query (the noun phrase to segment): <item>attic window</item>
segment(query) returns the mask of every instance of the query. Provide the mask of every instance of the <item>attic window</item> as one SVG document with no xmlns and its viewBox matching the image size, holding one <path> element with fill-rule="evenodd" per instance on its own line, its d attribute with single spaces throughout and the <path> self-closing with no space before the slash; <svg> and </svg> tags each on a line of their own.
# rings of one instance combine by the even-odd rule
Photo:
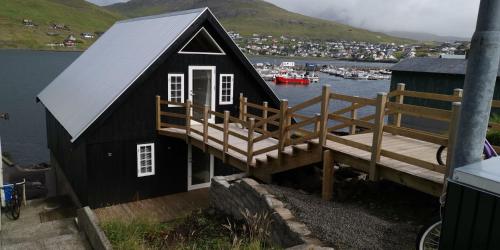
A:
<svg viewBox="0 0 500 250">
<path fill-rule="evenodd" d="M 201 28 L 187 43 L 178 53 L 185 54 L 200 54 L 221 55 L 225 55 L 224 51 L 220 47 L 213 38 L 205 29 L 206 28 Z"/>
</svg>

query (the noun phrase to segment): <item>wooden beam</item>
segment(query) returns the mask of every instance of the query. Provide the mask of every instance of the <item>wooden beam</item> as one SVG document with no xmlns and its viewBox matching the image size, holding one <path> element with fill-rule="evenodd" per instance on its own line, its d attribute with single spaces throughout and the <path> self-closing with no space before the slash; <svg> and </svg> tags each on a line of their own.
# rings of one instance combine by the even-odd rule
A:
<svg viewBox="0 0 500 250">
<path fill-rule="evenodd" d="M 334 174 L 334 167 L 333 154 L 331 150 L 325 150 L 323 153 L 323 170 L 322 191 L 322 196 L 323 200 L 331 200 L 333 197 Z"/>
<path fill-rule="evenodd" d="M 159 130 L 161 129 L 161 97 L 158 95 L 156 95 L 156 129 Z"/>
<path fill-rule="evenodd" d="M 287 121 L 286 117 L 288 105 L 288 101 L 286 99 L 282 99 L 280 103 L 279 124 L 279 132 L 280 130 L 279 137 L 279 142 L 278 153 L 279 157 L 277 158 L 281 159 L 282 157 L 282 151 L 284 150 L 286 143 L 286 135 Z"/>
<path fill-rule="evenodd" d="M 240 93 L 239 100 L 239 117 L 237 117 L 241 120 L 243 120 L 243 100 L 244 96 L 243 98 L 243 93 Z"/>
<path fill-rule="evenodd" d="M 400 127 L 401 125 L 402 114 L 399 112 L 397 112 L 394 117 L 394 124 L 396 127 Z M 399 104 L 404 104 L 404 94 L 399 93 L 401 94 L 397 95 L 395 102 Z M 397 86 L 397 90 L 403 92 L 405 89 L 405 84 L 403 83 L 398 83 Z"/>
<path fill-rule="evenodd" d="M 369 179 L 372 181 L 378 180 L 377 167 L 377 163 L 379 162 L 382 145 L 383 131 L 384 124 L 385 106 L 387 102 L 387 93 L 378 93 L 377 96 L 376 102 L 375 125 L 373 136 L 371 159 L 369 173 Z"/>
<path fill-rule="evenodd" d="M 248 121 L 248 138 L 247 157 L 247 164 L 248 166 L 247 173 L 250 174 L 250 169 L 252 162 L 253 158 L 254 134 L 255 123 L 255 119 L 253 118 L 249 118 Z"/>
<path fill-rule="evenodd" d="M 262 117 L 265 122 L 263 123 L 262 128 L 265 131 L 267 131 L 267 123 L 266 119 L 268 118 L 268 102 L 263 102 L 263 105 L 264 109 L 262 111 Z"/>
<path fill-rule="evenodd" d="M 229 135 L 228 130 L 229 132 L 229 121 L 230 111 L 226 111 L 228 110 L 224 111 L 224 118 L 223 141 L 223 152 L 222 157 L 223 163 L 227 163 L 226 155 L 228 151 L 228 147 Z"/>
<path fill-rule="evenodd" d="M 351 118 L 352 120 L 356 120 L 357 118 L 357 108 L 356 110 L 355 108 L 351 110 Z M 351 135 L 354 135 L 356 132 L 356 125 L 353 123 L 350 127 L 349 131 Z M 354 102 L 352 104 L 353 108 L 354 107 L 358 104 Z"/>
<path fill-rule="evenodd" d="M 321 110 L 320 112 L 321 116 L 320 121 L 319 140 L 319 144 L 320 146 L 324 146 L 326 142 L 326 138 L 328 125 L 328 115 L 329 111 L 328 110 L 329 106 L 330 94 L 331 94 L 329 85 L 323 85 L 322 91 L 321 106 Z"/>
<path fill-rule="evenodd" d="M 209 111 L 210 107 L 209 105 L 205 105 L 203 111 L 203 142 L 204 144 L 203 151 L 206 152 L 206 145 L 208 142 L 208 127 Z"/>
</svg>

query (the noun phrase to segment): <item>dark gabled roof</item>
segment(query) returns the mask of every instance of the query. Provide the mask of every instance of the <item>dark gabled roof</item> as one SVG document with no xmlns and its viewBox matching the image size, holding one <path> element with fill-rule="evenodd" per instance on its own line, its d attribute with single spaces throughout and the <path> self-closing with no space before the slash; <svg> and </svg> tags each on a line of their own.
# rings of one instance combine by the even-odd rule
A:
<svg viewBox="0 0 500 250">
<path fill-rule="evenodd" d="M 201 17 L 211 17 L 218 22 L 208 8 L 202 8 L 147 17 L 136 18 L 117 22 L 102 36 L 47 86 L 37 97 L 69 134 L 73 142 L 87 130 L 120 97 L 164 54 L 171 48 L 176 41 Z M 257 81 L 266 91 L 272 99 L 271 103 L 278 104 L 278 99 L 274 93 L 260 77 L 248 60 L 232 41 L 228 38 L 234 53 L 251 72 L 252 76 L 256 77 Z"/>
<path fill-rule="evenodd" d="M 390 68 L 392 71 L 417 72 L 443 74 L 461 75 L 465 75 L 467 63 L 467 59 L 457 59 L 435 58 L 421 58 L 417 57 L 403 60 Z M 498 76 L 500 76 L 500 67 L 499 69 Z"/>
</svg>

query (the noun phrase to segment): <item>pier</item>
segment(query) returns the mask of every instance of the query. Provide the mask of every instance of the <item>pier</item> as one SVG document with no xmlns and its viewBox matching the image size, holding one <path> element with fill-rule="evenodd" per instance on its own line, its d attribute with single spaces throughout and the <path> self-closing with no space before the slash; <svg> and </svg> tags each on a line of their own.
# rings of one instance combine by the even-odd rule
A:
<svg viewBox="0 0 500 250">
<path fill-rule="evenodd" d="M 371 181 L 388 180 L 436 196 L 441 194 L 449 162 L 444 167 L 436 162 L 436 152 L 440 146 L 447 146 L 447 160 L 455 143 L 449 135 L 455 131 L 462 94 L 462 90 L 457 89 L 449 95 L 419 92 L 405 90 L 405 84 L 399 84 L 397 90 L 387 93 L 378 93 L 374 99 L 341 94 L 330 90 L 329 86 L 324 86 L 321 95 L 291 107 L 286 100 L 281 100 L 280 109 L 271 108 L 266 103 L 258 104 L 250 102 L 246 97 L 240 95 L 239 112 L 235 115 L 228 111 L 220 112 L 210 110 L 209 106 L 197 106 L 188 101 L 181 103 L 170 102 L 156 96 L 156 115 L 157 130 L 160 135 L 179 138 L 217 157 L 225 163 L 237 168 L 264 182 L 271 182 L 274 174 L 323 162 L 323 199 L 332 199 L 334 163 L 346 164 L 357 170 L 367 173 Z M 411 116 L 449 123 L 448 130 L 438 133 L 404 127 L 401 123 L 402 116 Z M 450 103 L 451 110 L 438 109 L 405 104 L 405 97 L 442 101 Z M 320 113 L 310 116 L 301 114 L 302 109 L 320 105 Z M 334 110 L 329 110 L 332 101 L 346 103 L 345 107 Z M 371 108 L 372 112 L 368 115 L 358 116 L 358 111 L 367 107 Z M 490 129 L 500 129 L 500 124 L 490 123 Z M 496 108 L 500 107 L 500 101 L 493 101 L 492 107 Z M 340 136 L 338 132 L 349 132 L 347 136 Z M 175 108 L 166 107 L 174 104 Z"/>
</svg>

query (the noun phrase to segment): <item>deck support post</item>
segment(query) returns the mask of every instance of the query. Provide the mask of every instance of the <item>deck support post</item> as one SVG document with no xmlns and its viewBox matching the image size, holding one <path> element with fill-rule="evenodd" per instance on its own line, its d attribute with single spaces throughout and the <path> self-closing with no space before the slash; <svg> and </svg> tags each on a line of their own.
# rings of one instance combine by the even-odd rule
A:
<svg viewBox="0 0 500 250">
<path fill-rule="evenodd" d="M 159 130 L 161 129 L 161 97 L 158 95 L 156 95 L 156 129 Z"/>
<path fill-rule="evenodd" d="M 204 105 L 203 114 L 203 141 L 204 145 L 203 146 L 203 150 L 205 153 L 207 149 L 208 137 L 208 123 L 210 106 L 208 105 Z"/>
<path fill-rule="evenodd" d="M 319 141 L 319 145 L 323 147 L 326 143 L 326 139 L 328 124 L 328 120 L 330 93 L 330 86 L 328 85 L 323 85 L 322 90 L 321 107 L 321 111 Z"/>
<path fill-rule="evenodd" d="M 268 102 L 263 102 L 263 106 L 264 108 L 262 112 L 262 119 L 265 121 L 262 126 L 262 130 L 267 131 L 267 124 L 268 112 L 267 108 L 268 110 Z"/>
<path fill-rule="evenodd" d="M 230 112 L 226 110 L 224 112 L 223 139 L 223 152 L 222 157 L 223 163 L 227 163 L 226 153 L 228 152 L 228 148 L 229 130 L 229 122 Z"/>
<path fill-rule="evenodd" d="M 334 169 L 333 152 L 330 150 L 324 150 L 323 153 L 323 173 L 322 194 L 322 198 L 327 201 L 332 199 L 333 197 L 334 174 Z"/>
<path fill-rule="evenodd" d="M 247 157 L 247 174 L 250 174 L 250 170 L 253 158 L 254 135 L 255 123 L 255 119 L 253 118 L 249 118 L 248 121 L 248 138 Z"/>
<path fill-rule="evenodd" d="M 188 141 L 187 139 L 189 138 L 191 131 L 191 100 L 187 100 L 186 103 L 186 109 L 185 113 L 186 119 L 185 123 L 186 125 L 186 141 Z"/>
<path fill-rule="evenodd" d="M 282 157 L 282 153 L 284 150 L 286 143 L 286 139 L 287 119 L 286 120 L 288 105 L 288 100 L 284 99 L 282 99 L 280 103 L 279 125 L 279 141 L 278 154 L 278 158 L 281 164 Z"/>
<path fill-rule="evenodd" d="M 353 121 L 357 119 L 357 109 L 354 107 L 358 104 L 354 102 L 352 102 L 352 105 L 353 109 L 351 111 L 351 118 Z M 349 133 L 352 135 L 356 134 L 356 125 L 354 123 L 350 126 Z M 354 96 L 357 97 L 359 96 Z"/>
<path fill-rule="evenodd" d="M 371 151 L 371 158 L 369 170 L 369 178 L 372 182 L 378 180 L 377 165 L 380 159 L 382 144 L 383 133 L 385 112 L 385 107 L 387 100 L 387 93 L 377 93 L 376 103 L 375 124 L 373 135 L 373 139 Z"/>
<path fill-rule="evenodd" d="M 394 117 L 394 124 L 396 127 L 400 127 L 401 125 L 402 116 L 401 112 L 397 112 Z M 402 104 L 404 103 L 404 95 L 403 93 L 399 93 L 396 97 L 395 103 Z M 405 84 L 403 83 L 398 83 L 397 86 L 397 91 L 399 91 L 403 92 L 405 89 Z"/>
</svg>

